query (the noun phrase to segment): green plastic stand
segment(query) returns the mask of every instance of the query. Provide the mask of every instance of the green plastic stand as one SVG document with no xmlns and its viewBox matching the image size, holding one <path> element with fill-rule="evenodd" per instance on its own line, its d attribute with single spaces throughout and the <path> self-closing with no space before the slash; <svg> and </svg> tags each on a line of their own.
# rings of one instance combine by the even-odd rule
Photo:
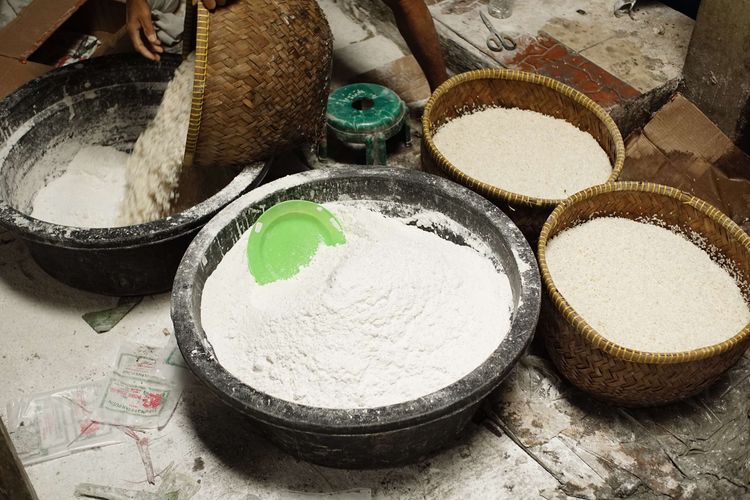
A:
<svg viewBox="0 0 750 500">
<path fill-rule="evenodd" d="M 411 144 L 411 133 L 406 118 L 407 107 L 396 93 L 385 87 L 375 84 L 359 83 L 338 88 L 330 94 L 327 106 L 327 130 L 342 142 L 352 144 L 364 144 L 366 148 L 366 164 L 371 165 L 386 165 L 386 141 L 400 133 L 407 146 Z M 327 156 L 327 144 L 323 143 L 319 150 L 319 155 L 323 157 Z"/>
</svg>

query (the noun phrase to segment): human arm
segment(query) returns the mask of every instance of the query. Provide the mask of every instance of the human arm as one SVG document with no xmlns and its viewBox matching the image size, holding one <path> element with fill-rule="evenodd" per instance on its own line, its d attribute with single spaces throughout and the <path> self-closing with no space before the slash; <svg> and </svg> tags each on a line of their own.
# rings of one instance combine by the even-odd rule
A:
<svg viewBox="0 0 750 500">
<path fill-rule="evenodd" d="M 397 25 L 403 37 L 423 71 L 429 83 L 431 89 L 434 90 L 447 79 L 447 72 L 438 37 L 431 15 L 424 0 L 383 0 L 393 12 Z"/>
<path fill-rule="evenodd" d="M 149 59 L 154 61 L 158 61 L 164 49 L 155 31 L 152 18 L 152 8 L 147 0 L 126 0 L 126 28 L 134 47 L 140 54 Z M 227 0 L 202 0 L 203 5 L 210 10 L 214 9 L 225 4 Z M 194 5 L 197 0 L 192 0 Z"/>
</svg>

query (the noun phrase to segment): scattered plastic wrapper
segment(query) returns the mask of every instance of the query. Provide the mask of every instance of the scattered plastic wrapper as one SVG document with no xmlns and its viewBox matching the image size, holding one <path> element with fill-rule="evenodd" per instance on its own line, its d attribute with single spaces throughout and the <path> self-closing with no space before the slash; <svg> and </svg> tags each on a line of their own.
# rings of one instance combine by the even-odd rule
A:
<svg viewBox="0 0 750 500">
<path fill-rule="evenodd" d="M 155 492 L 117 488 L 108 486 L 83 483 L 76 486 L 75 493 L 77 497 L 102 499 L 107 500 L 188 500 L 194 497 L 200 489 L 200 484 L 189 475 L 175 470 L 173 463 L 161 474 L 162 480 L 158 488 Z"/>
<path fill-rule="evenodd" d="M 163 428 L 168 422 L 178 402 L 180 390 L 177 386 L 157 379 L 145 380 L 123 376 L 114 372 L 106 381 L 102 397 L 93 411 L 92 419 L 99 422 L 130 427 L 137 429 L 144 429 Z"/>
<path fill-rule="evenodd" d="M 123 376 L 142 380 L 163 379 L 169 381 L 180 375 L 186 366 L 173 337 L 165 347 L 155 347 L 129 342 L 125 342 L 121 345 L 114 363 L 115 372 Z"/>
<path fill-rule="evenodd" d="M 30 465 L 57 458 L 76 452 L 123 442 L 126 435 L 116 426 L 123 426 L 135 429 L 162 429 L 169 421 L 179 401 L 183 384 L 190 376 L 174 340 L 165 346 L 161 348 L 126 342 L 119 348 L 112 375 L 99 380 L 11 401 L 8 405 L 8 431 L 24 465 Z"/>
<path fill-rule="evenodd" d="M 96 311 L 83 314 L 82 318 L 99 334 L 108 332 L 113 328 L 136 306 L 141 302 L 142 297 L 121 297 L 114 307 L 104 310 Z"/>
<path fill-rule="evenodd" d="M 633 18 L 634 18 L 634 11 L 637 0 L 615 0 L 613 10 L 615 17 L 620 17 L 626 14 Z"/>
<path fill-rule="evenodd" d="M 188 387 L 192 385 L 199 384 L 198 380 L 189 369 L 185 361 L 177 344 L 175 337 L 172 335 L 167 344 L 160 353 L 161 358 L 159 372 L 164 376 L 178 383 L 183 387 Z"/>
<path fill-rule="evenodd" d="M 67 42 L 70 43 L 67 53 L 54 64 L 55 67 L 61 67 L 78 62 L 89 59 L 93 56 L 97 49 L 101 44 L 100 40 L 96 37 L 92 35 L 82 34 L 76 34 Z"/>
<path fill-rule="evenodd" d="M 181 385 L 179 379 L 181 368 L 166 362 L 171 354 L 170 346 L 161 348 L 126 342 L 121 347 L 116 358 L 114 371 L 107 381 L 101 398 L 93 411 L 92 419 L 99 422 L 125 426 L 139 429 L 162 428 L 167 424 L 177 405 L 181 392 Z"/>
<path fill-rule="evenodd" d="M 365 488 L 357 489 L 344 491 L 327 493 L 298 492 L 292 491 L 285 491 L 281 493 L 279 498 L 283 498 L 283 500 L 370 500 L 372 497 L 372 490 Z"/>
<path fill-rule="evenodd" d="M 30 465 L 58 458 L 76 452 L 123 442 L 125 436 L 115 427 L 92 421 L 92 409 L 101 397 L 101 380 L 76 386 L 40 394 L 12 401 L 8 405 L 8 430 L 19 457 L 24 465 Z"/>
<path fill-rule="evenodd" d="M 171 336 L 167 344 L 161 348 L 128 342 L 124 342 L 119 350 L 114 364 L 116 372 L 123 376 L 144 380 L 149 380 L 154 378 L 167 380 L 172 384 L 177 384 L 183 386 L 196 382 L 182 356 L 174 336 Z"/>
<path fill-rule="evenodd" d="M 164 359 L 163 363 L 169 366 L 184 368 L 186 369 L 187 365 L 184 360 L 178 346 L 177 345 L 175 337 L 171 336 L 169 341 L 167 345 L 164 349 L 166 355 Z"/>
</svg>

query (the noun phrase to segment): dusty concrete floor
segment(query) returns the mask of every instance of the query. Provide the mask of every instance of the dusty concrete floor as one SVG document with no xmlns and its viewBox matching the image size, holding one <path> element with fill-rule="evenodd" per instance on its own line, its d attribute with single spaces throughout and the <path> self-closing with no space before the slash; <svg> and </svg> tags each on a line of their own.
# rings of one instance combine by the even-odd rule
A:
<svg viewBox="0 0 750 500">
<path fill-rule="evenodd" d="M 596 403 L 559 378 L 536 346 L 488 403 L 461 440 L 443 452 L 413 466 L 377 471 L 344 471 L 322 468 L 292 459 L 252 432 L 246 421 L 198 385 L 188 385 L 171 423 L 163 430 L 148 433 L 150 458 L 157 472 L 171 465 L 201 484 L 197 499 L 286 499 L 300 492 L 323 498 L 750 498 L 750 426 L 747 395 L 750 391 L 750 358 L 746 357 L 711 390 L 681 404 L 651 410 L 627 410 Z M 127 340 L 156 345 L 166 344 L 164 329 L 171 331 L 168 295 L 148 297 L 110 332 L 98 335 L 80 318 L 83 313 L 112 306 L 113 299 L 82 293 L 55 282 L 36 266 L 20 242 L 8 233 L 0 233 L 0 335 L 7 347 L 0 356 L 0 415 L 5 416 L 4 404 L 15 398 L 100 377 L 109 371 L 120 341 Z M 26 468 L 41 499 L 71 498 L 76 484 L 87 482 L 135 490 L 154 491 L 159 485 L 147 485 L 144 466 L 134 442 L 126 442 Z M 413 65 L 401 42 L 388 37 L 368 22 L 354 22 L 338 8 L 346 1 L 320 0 L 332 20 L 337 39 L 337 84 L 360 79 L 364 75 L 387 80 L 399 65 Z M 411 149 L 393 145 L 392 163 L 414 168 L 418 165 L 417 137 Z M 424 90 L 420 82 L 407 81 L 402 88 L 416 109 Z M 437 18 L 444 8 L 461 4 L 445 0 L 431 7 Z M 274 170 L 275 177 L 294 170 L 290 162 Z M 343 151 L 342 156 L 356 160 L 359 152 Z M 379 53 L 363 62 L 362 54 Z"/>
<path fill-rule="evenodd" d="M 750 460 L 750 432 L 747 395 L 750 390 L 750 360 L 747 356 L 719 384 L 700 396 L 677 405 L 652 410 L 625 410 L 594 402 L 559 378 L 545 359 L 531 354 L 523 360 L 461 440 L 441 453 L 413 466 L 377 471 L 345 471 L 328 469 L 297 461 L 254 434 L 245 420 L 199 385 L 188 385 L 173 418 L 165 429 L 148 433 L 150 458 L 157 473 L 170 466 L 201 483 L 197 498 L 248 499 L 290 498 L 291 492 L 326 494 L 359 490 L 363 498 L 672 498 L 743 498 L 750 495 L 747 485 Z M 114 300 L 73 290 L 53 281 L 36 266 L 21 243 L 5 232 L 0 234 L 0 330 L 5 346 L 0 365 L 0 407 L 14 398 L 101 377 L 108 372 L 121 340 L 157 345 L 166 344 L 164 329 L 171 331 L 168 295 L 148 297 L 109 333 L 97 334 L 80 318 L 83 313 L 111 306 Z M 157 487 L 146 484 L 146 472 L 134 441 L 85 452 L 26 468 L 41 499 L 72 498 L 75 485 L 85 482 L 151 492 Z"/>
</svg>

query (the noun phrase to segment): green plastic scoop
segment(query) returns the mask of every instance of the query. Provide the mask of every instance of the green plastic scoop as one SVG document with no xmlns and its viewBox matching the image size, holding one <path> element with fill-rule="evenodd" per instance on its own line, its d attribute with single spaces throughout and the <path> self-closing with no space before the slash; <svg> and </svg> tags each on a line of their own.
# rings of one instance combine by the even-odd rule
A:
<svg viewBox="0 0 750 500">
<path fill-rule="evenodd" d="M 332 246 L 345 243 L 346 239 L 339 222 L 332 213 L 317 203 L 301 200 L 290 200 L 276 204 L 264 212 L 257 220 L 251 229 L 247 247 L 247 257 L 249 270 L 258 284 L 262 285 L 290 278 L 297 274 L 301 268 L 309 264 L 321 244 Z"/>
</svg>

